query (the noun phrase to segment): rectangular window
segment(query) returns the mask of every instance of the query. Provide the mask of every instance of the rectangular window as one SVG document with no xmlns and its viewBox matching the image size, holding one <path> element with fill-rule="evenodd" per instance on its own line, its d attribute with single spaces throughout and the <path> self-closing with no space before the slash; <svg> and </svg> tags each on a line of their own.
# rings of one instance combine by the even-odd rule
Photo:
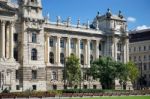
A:
<svg viewBox="0 0 150 99">
<path fill-rule="evenodd" d="M 13 54 L 15 55 L 13 55 L 16 61 L 18 61 L 18 48 L 14 48 L 14 53 Z"/>
<path fill-rule="evenodd" d="M 52 47 L 54 46 L 54 39 L 53 38 L 49 38 L 49 46 Z"/>
<path fill-rule="evenodd" d="M 144 70 L 147 70 L 147 66 L 145 62 L 144 65 Z"/>
<path fill-rule="evenodd" d="M 53 90 L 57 90 L 57 85 L 53 85 Z"/>
<path fill-rule="evenodd" d="M 134 56 L 134 62 L 136 62 L 136 56 Z"/>
<path fill-rule="evenodd" d="M 146 51 L 146 46 L 144 46 L 144 51 Z"/>
<path fill-rule="evenodd" d="M 121 51 L 122 47 L 121 49 L 121 44 L 119 42 L 117 45 L 117 51 Z"/>
<path fill-rule="evenodd" d="M 134 53 L 136 51 L 136 47 L 134 47 Z"/>
<path fill-rule="evenodd" d="M 117 60 L 120 61 L 121 61 L 121 55 L 119 54 L 117 54 Z"/>
<path fill-rule="evenodd" d="M 16 70 L 16 79 L 19 79 L 19 70 Z"/>
<path fill-rule="evenodd" d="M 144 74 L 144 78 L 147 78 L 147 76 L 148 75 Z"/>
<path fill-rule="evenodd" d="M 131 56 L 129 56 L 129 60 L 131 61 Z"/>
<path fill-rule="evenodd" d="M 139 47 L 139 53 L 141 51 L 141 47 Z"/>
<path fill-rule="evenodd" d="M 16 85 L 16 90 L 20 90 L 20 85 Z"/>
<path fill-rule="evenodd" d="M 131 48 L 129 48 L 129 52 L 131 52 Z"/>
<path fill-rule="evenodd" d="M 60 42 L 60 47 L 62 48 L 66 47 L 64 45 L 64 39 L 61 39 Z"/>
<path fill-rule="evenodd" d="M 148 60 L 147 59 L 145 54 L 144 57 L 144 61 Z"/>
<path fill-rule="evenodd" d="M 37 41 L 37 37 L 36 33 L 32 33 L 32 43 L 36 43 Z"/>
<path fill-rule="evenodd" d="M 75 47 L 75 45 L 74 40 L 71 40 L 71 49 L 74 49 Z"/>
<path fill-rule="evenodd" d="M 84 49 L 84 44 L 82 40 L 80 43 L 80 49 Z"/>
<path fill-rule="evenodd" d="M 32 85 L 33 90 L 37 90 L 37 86 L 36 85 Z"/>
<path fill-rule="evenodd" d="M 37 70 L 32 70 L 32 79 L 37 79 Z"/>
<path fill-rule="evenodd" d="M 16 32 L 14 35 L 14 42 L 17 42 L 18 40 L 18 34 Z"/>
</svg>

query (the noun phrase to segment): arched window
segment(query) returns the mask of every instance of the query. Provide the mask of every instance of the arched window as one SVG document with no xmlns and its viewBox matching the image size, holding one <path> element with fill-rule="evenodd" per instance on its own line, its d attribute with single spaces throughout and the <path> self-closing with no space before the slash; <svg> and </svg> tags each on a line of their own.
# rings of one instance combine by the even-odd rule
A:
<svg viewBox="0 0 150 99">
<path fill-rule="evenodd" d="M 57 80 L 57 72 L 56 71 L 52 71 L 51 80 Z"/>
<path fill-rule="evenodd" d="M 37 60 L 37 51 L 34 47 L 34 49 L 32 49 L 31 54 L 31 60 Z"/>
<path fill-rule="evenodd" d="M 80 62 L 83 66 L 84 64 L 84 57 L 82 53 L 80 56 L 80 59 L 81 57 Z"/>
<path fill-rule="evenodd" d="M 63 64 L 64 64 L 64 53 L 60 53 L 60 63 Z"/>
<path fill-rule="evenodd" d="M 93 55 L 90 55 L 90 63 L 92 63 L 93 59 Z"/>
<path fill-rule="evenodd" d="M 54 56 L 53 52 L 50 52 L 49 55 L 49 62 L 52 64 L 54 64 Z"/>
</svg>

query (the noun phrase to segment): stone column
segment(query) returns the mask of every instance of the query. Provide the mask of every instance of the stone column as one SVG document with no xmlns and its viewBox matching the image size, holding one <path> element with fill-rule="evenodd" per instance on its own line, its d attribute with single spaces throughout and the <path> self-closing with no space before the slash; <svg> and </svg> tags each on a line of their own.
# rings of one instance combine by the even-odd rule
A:
<svg viewBox="0 0 150 99">
<path fill-rule="evenodd" d="M 10 35 L 9 40 L 10 38 L 9 42 L 10 46 L 9 51 L 10 49 L 9 54 L 10 52 L 10 58 L 14 59 L 14 42 L 13 38 L 14 32 L 14 24 L 15 23 L 11 22 L 10 27 L 10 32 L 9 37 Z"/>
<path fill-rule="evenodd" d="M 87 42 L 87 60 L 88 64 L 87 62 L 88 66 L 90 66 L 90 50 L 91 52 L 90 47 L 90 41 L 92 41 L 88 39 Z"/>
<path fill-rule="evenodd" d="M 129 39 L 126 39 L 126 62 L 129 62 Z"/>
<path fill-rule="evenodd" d="M 122 55 L 123 60 L 122 60 L 125 64 L 126 62 L 126 40 L 124 40 L 122 45 L 123 49 L 123 55 L 122 53 L 123 57 Z"/>
<path fill-rule="evenodd" d="M 70 38 L 68 36 L 66 44 L 66 56 L 69 57 L 70 55 Z"/>
<path fill-rule="evenodd" d="M 1 58 L 5 58 L 5 24 L 6 22 L 5 21 L 1 21 Z"/>
<path fill-rule="evenodd" d="M 47 46 L 46 44 L 47 47 L 47 51 L 46 49 L 47 54 L 47 58 L 46 62 L 49 63 L 49 60 L 50 56 L 49 58 L 50 53 L 49 48 L 49 38 L 50 38 L 47 34 L 46 41 Z"/>
<path fill-rule="evenodd" d="M 118 52 L 117 45 L 117 41 L 115 37 L 113 42 L 114 44 L 114 58 L 117 62 L 117 50 Z"/>
<path fill-rule="evenodd" d="M 88 59 L 88 53 L 87 55 L 88 51 L 87 45 L 87 41 L 86 39 L 85 48 L 85 52 L 84 50 L 85 54 L 84 56 L 85 56 L 84 60 L 85 58 L 85 63 L 87 66 L 88 62 L 87 59 L 88 61 L 87 57 Z"/>
<path fill-rule="evenodd" d="M 10 43 L 9 45 L 10 41 L 10 23 L 6 25 L 6 36 L 5 34 L 6 38 L 6 42 L 5 40 L 6 44 L 5 49 L 6 52 L 4 53 L 7 55 L 5 55 L 7 59 L 10 57 L 10 49 L 9 51 L 10 47 Z"/>
<path fill-rule="evenodd" d="M 99 47 L 100 41 L 98 40 L 96 40 L 96 59 L 99 59 Z"/>
<path fill-rule="evenodd" d="M 76 49 L 76 54 L 79 59 L 80 59 L 80 52 L 81 54 L 80 49 L 80 40 L 82 39 L 77 38 Z"/>
<path fill-rule="evenodd" d="M 56 60 L 58 66 L 60 63 L 60 38 L 62 37 L 57 37 L 57 47 L 56 45 L 57 49 L 55 53 L 56 53 L 56 58 L 57 62 Z"/>
</svg>

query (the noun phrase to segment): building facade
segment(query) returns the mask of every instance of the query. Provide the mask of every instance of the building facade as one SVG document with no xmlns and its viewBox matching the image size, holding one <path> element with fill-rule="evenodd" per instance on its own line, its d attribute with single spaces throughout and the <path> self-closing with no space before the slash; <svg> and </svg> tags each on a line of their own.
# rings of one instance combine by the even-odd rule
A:
<svg viewBox="0 0 150 99">
<path fill-rule="evenodd" d="M 72 25 L 70 16 L 64 23 L 58 15 L 56 23 L 49 20 L 49 15 L 45 17 L 42 14 L 42 4 L 41 0 L 18 0 L 18 6 L 14 6 L 6 0 L 0 0 L 0 36 L 0 43 L 0 80 L 0 87 L 3 91 L 6 87 L 12 91 L 24 91 L 28 89 L 38 90 L 42 91 L 54 89 L 64 89 L 63 76 L 64 62 L 66 57 L 69 57 L 70 54 L 74 54 L 80 59 L 80 63 L 82 70 L 82 77 L 84 74 L 84 70 L 90 67 L 90 61 L 94 60 L 102 56 L 108 56 L 112 57 L 117 61 L 128 62 L 129 48 L 128 49 L 129 42 L 128 33 L 126 29 L 127 24 L 125 18 L 121 15 L 120 11 L 118 15 L 113 15 L 109 9 L 103 16 L 98 13 L 90 25 L 89 20 L 86 25 L 81 25 L 79 18 L 77 21 L 77 25 Z M 98 80 L 88 79 L 85 77 L 81 84 L 83 88 L 101 88 L 101 85 Z M 119 88 L 119 84 L 116 80 L 116 88 Z"/>
<path fill-rule="evenodd" d="M 135 86 L 135 88 L 139 88 L 138 89 L 142 87 L 142 88 L 147 87 L 147 88 L 150 87 L 150 29 L 144 29 L 146 30 L 132 31 L 130 33 L 130 49 L 129 47 L 130 51 L 129 49 L 130 53 L 130 60 L 134 62 L 135 62 L 135 63 L 138 67 L 139 68 L 140 76 Z"/>
</svg>

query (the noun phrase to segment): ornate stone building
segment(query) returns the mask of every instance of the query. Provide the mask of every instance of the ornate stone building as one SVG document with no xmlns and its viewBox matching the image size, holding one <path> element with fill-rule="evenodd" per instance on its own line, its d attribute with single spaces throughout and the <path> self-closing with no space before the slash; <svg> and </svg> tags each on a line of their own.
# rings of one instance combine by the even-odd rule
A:
<svg viewBox="0 0 150 99">
<path fill-rule="evenodd" d="M 82 71 L 82 75 L 84 75 L 84 70 L 90 67 L 90 61 L 94 60 L 102 56 L 108 56 L 112 57 L 117 61 L 121 61 L 125 63 L 129 60 L 128 57 L 128 45 L 129 43 L 128 38 L 128 34 L 126 30 L 126 21 L 119 11 L 118 15 L 112 14 L 108 8 L 106 14 L 99 16 L 99 12 L 90 25 L 89 20 L 86 25 L 81 25 L 79 18 L 76 25 L 71 25 L 71 18 L 69 17 L 66 22 L 62 22 L 59 15 L 56 22 L 52 22 L 49 20 L 49 16 L 43 18 L 42 11 L 42 5 L 41 0 L 18 0 L 19 6 L 15 6 L 11 3 L 6 0 L 0 0 L 0 89 L 3 90 L 6 88 L 10 89 L 12 91 L 23 91 L 28 89 L 39 90 L 43 91 L 53 89 L 63 89 L 63 70 L 65 58 L 71 54 L 75 54 L 80 60 Z M 81 84 L 85 88 L 101 88 L 99 81 L 92 79 L 87 79 L 85 76 Z M 119 84 L 116 80 L 116 89 Z"/>
</svg>

